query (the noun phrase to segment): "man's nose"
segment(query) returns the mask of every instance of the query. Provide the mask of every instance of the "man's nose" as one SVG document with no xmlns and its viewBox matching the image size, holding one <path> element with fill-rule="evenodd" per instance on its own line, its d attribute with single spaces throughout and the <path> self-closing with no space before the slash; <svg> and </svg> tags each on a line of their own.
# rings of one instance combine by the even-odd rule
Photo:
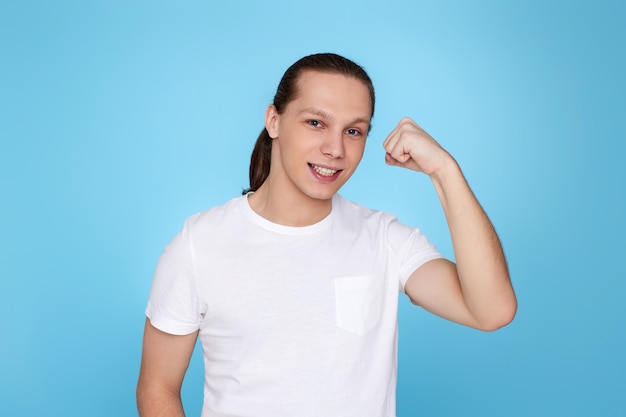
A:
<svg viewBox="0 0 626 417">
<path fill-rule="evenodd" d="M 321 152 L 328 157 L 333 159 L 340 158 L 344 157 L 344 151 L 343 132 L 332 132 L 326 136 L 321 148 Z"/>
</svg>

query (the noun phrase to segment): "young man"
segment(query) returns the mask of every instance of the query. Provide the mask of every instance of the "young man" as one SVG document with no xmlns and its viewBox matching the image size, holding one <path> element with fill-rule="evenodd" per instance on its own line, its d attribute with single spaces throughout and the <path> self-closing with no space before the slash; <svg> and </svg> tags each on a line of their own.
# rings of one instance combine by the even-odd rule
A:
<svg viewBox="0 0 626 417">
<path fill-rule="evenodd" d="M 516 302 L 501 246 L 493 227 L 468 186 L 455 160 L 411 119 L 403 119 L 384 141 L 386 163 L 428 174 L 437 190 L 450 230 L 457 264 L 443 258 L 420 231 L 402 224 L 390 214 L 370 210 L 346 200 L 336 193 L 355 171 L 361 159 L 374 110 L 374 90 L 367 74 L 356 64 L 333 53 L 307 56 L 290 67 L 283 77 L 272 105 L 266 110 L 265 127 L 257 141 L 250 166 L 250 192 L 223 205 L 191 217 L 160 259 L 148 305 L 142 363 L 137 393 L 140 416 L 183 416 L 180 389 L 198 334 L 203 344 L 205 371 L 204 417 L 332 416 L 395 417 L 398 291 L 406 292 L 412 302 L 441 317 L 489 332 L 508 324 L 515 316 Z"/>
</svg>

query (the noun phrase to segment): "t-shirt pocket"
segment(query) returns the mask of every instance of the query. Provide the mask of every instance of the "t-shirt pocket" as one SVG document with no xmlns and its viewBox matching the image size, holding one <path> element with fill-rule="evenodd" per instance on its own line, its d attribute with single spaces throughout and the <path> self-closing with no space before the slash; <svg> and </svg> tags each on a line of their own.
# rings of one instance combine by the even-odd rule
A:
<svg viewBox="0 0 626 417">
<path fill-rule="evenodd" d="M 359 335 L 363 335 L 376 325 L 380 319 L 382 308 L 382 288 L 380 280 L 373 276 L 363 275 L 358 276 L 340 277 L 334 279 L 335 295 L 336 321 L 337 326 L 346 331 Z"/>
</svg>

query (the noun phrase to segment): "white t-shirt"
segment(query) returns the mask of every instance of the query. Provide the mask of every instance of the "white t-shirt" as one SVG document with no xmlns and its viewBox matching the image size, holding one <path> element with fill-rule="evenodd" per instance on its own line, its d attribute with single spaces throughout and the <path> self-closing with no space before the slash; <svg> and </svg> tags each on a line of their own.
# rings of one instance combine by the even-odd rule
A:
<svg viewBox="0 0 626 417">
<path fill-rule="evenodd" d="M 319 223 L 304 227 L 291 227 L 275 224 L 259 216 L 251 209 L 245 196 L 233 199 L 224 205 L 197 214 L 187 219 L 183 229 L 166 248 L 158 263 L 146 313 L 154 326 L 165 332 L 181 335 L 198 330 L 204 353 L 205 377 L 203 417 L 224 416 L 251 417 L 395 417 L 398 295 L 409 277 L 421 264 L 442 256 L 420 231 L 402 224 L 391 214 L 367 209 L 336 195 L 333 199 L 331 213 Z"/>
</svg>

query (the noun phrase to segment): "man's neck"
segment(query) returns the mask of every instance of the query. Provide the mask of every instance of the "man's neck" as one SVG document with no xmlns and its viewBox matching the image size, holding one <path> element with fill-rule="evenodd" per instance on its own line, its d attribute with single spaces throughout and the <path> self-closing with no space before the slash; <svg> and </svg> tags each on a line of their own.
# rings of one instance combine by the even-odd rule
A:
<svg viewBox="0 0 626 417">
<path fill-rule="evenodd" d="M 274 223 L 286 226 L 299 227 L 310 226 L 322 220 L 330 214 L 332 207 L 332 199 L 324 200 L 314 199 L 303 194 L 286 196 L 284 192 L 280 192 L 276 187 L 272 187 L 271 181 L 265 181 L 265 183 L 254 193 L 248 197 L 249 204 L 253 211 L 265 219 Z"/>
</svg>

